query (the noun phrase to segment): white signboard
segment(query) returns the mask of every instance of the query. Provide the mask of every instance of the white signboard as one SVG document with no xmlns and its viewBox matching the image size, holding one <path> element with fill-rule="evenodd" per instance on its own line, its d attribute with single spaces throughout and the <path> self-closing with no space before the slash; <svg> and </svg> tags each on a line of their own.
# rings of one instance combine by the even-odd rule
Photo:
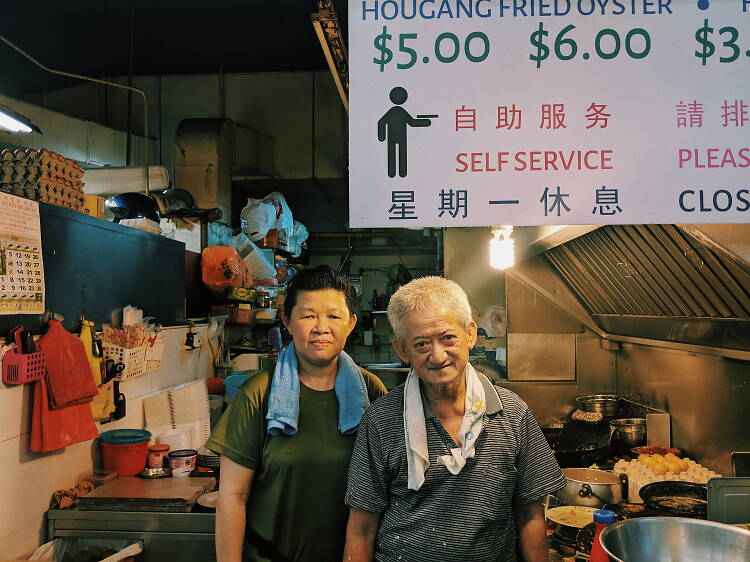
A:
<svg viewBox="0 0 750 562">
<path fill-rule="evenodd" d="M 750 222 L 750 0 L 349 0 L 350 86 L 350 224 L 355 227 L 485 226 L 498 225 Z"/>
</svg>

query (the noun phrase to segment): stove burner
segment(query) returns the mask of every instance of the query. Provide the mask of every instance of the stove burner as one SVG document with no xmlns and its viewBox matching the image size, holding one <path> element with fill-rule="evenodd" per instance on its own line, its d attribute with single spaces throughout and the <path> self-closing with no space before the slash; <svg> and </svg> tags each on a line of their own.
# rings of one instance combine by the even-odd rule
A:
<svg viewBox="0 0 750 562">
<path fill-rule="evenodd" d="M 576 538 L 574 533 L 572 537 L 567 535 L 565 531 L 556 530 L 549 538 L 550 546 L 557 552 L 566 556 L 574 556 L 577 552 Z"/>
</svg>

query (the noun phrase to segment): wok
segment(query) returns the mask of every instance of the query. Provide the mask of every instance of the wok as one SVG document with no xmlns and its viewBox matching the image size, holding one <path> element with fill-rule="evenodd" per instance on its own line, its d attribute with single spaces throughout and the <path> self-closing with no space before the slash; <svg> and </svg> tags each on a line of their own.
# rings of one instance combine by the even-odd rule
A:
<svg viewBox="0 0 750 562">
<path fill-rule="evenodd" d="M 707 486 L 696 483 L 681 481 L 662 481 L 653 482 L 642 487 L 639 493 L 645 504 L 649 507 L 676 515 L 691 516 L 705 519 L 707 515 Z"/>
<path fill-rule="evenodd" d="M 606 457 L 608 452 L 608 446 L 601 447 L 594 443 L 588 443 L 572 449 L 562 450 L 558 448 L 553 449 L 555 457 L 561 468 L 587 467 L 598 462 Z"/>
<path fill-rule="evenodd" d="M 566 423 L 560 436 L 553 448 L 557 460 L 562 468 L 587 467 L 594 463 L 599 462 L 607 456 L 609 444 L 609 424 L 605 421 L 597 423 L 591 423 L 583 421 L 571 420 Z"/>
</svg>

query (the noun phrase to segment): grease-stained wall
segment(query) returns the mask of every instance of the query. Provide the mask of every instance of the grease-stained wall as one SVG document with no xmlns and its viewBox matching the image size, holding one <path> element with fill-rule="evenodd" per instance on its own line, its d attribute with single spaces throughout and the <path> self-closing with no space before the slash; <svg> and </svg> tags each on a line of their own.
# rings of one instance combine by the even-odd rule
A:
<svg viewBox="0 0 750 562">
<path fill-rule="evenodd" d="M 672 423 L 672 444 L 710 468 L 724 475 L 731 475 L 730 451 L 750 451 L 750 362 L 696 353 L 625 343 L 616 354 L 616 368 L 617 386 L 621 391 L 638 399 L 648 405 L 670 411 Z"/>
</svg>

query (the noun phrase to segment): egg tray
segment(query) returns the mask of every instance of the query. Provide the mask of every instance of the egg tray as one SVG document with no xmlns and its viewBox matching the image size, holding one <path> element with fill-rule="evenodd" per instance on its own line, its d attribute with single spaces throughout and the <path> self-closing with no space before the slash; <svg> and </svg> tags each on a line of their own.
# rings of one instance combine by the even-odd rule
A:
<svg viewBox="0 0 750 562">
<path fill-rule="evenodd" d="M 7 150 L 0 151 L 0 191 L 18 196 L 80 211 L 83 205 L 83 180 L 84 170 L 78 163 L 59 154 L 45 149 Z"/>
<path fill-rule="evenodd" d="M 678 474 L 668 472 L 663 475 L 657 474 L 637 460 L 628 461 L 620 460 L 615 465 L 613 471 L 618 477 L 622 474 L 626 474 L 628 478 L 628 502 L 633 503 L 643 503 L 640 493 L 640 489 L 647 484 L 660 481 L 684 481 L 705 484 L 709 479 L 722 476 L 686 457 L 688 469 Z"/>
</svg>

